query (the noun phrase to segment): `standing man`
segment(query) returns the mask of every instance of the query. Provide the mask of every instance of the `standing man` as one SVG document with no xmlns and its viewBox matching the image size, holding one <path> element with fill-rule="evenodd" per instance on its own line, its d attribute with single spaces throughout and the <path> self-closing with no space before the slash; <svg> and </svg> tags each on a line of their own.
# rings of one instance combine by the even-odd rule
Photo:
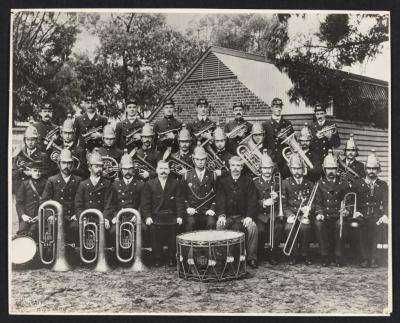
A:
<svg viewBox="0 0 400 323">
<path fill-rule="evenodd" d="M 161 153 L 156 148 L 154 141 L 154 134 L 153 129 L 150 124 L 146 122 L 142 129 L 141 136 L 142 145 L 140 149 L 137 150 L 136 155 L 141 158 L 145 161 L 149 163 L 154 169 L 157 167 L 157 163 L 162 157 Z M 147 181 L 150 177 L 152 178 L 156 176 L 156 172 L 150 172 L 142 169 L 139 173 L 140 178 Z"/>
<path fill-rule="evenodd" d="M 76 131 L 76 139 L 78 142 L 78 146 L 88 151 L 92 151 L 94 147 L 99 147 L 103 144 L 101 143 L 102 133 L 101 135 L 102 128 L 107 125 L 107 118 L 100 115 L 96 112 L 95 100 L 90 96 L 86 96 L 82 103 L 82 107 L 85 112 L 84 114 L 76 117 L 74 127 Z M 85 142 L 83 136 L 89 132 L 93 132 L 87 138 Z M 100 126 L 101 130 L 93 131 Z"/>
<path fill-rule="evenodd" d="M 224 130 L 227 135 L 227 145 L 226 150 L 233 155 L 237 155 L 236 149 L 240 142 L 251 133 L 252 125 L 248 121 L 244 120 L 245 107 L 242 102 L 235 102 L 233 108 L 234 120 L 231 121 L 225 124 Z M 240 131 L 236 131 L 232 134 L 229 134 L 235 129 L 239 129 L 241 125 Z"/>
<path fill-rule="evenodd" d="M 193 167 L 192 155 L 190 150 L 192 141 L 192 138 L 188 129 L 183 125 L 182 129 L 179 133 L 178 139 L 179 145 L 179 151 L 172 153 L 173 157 L 177 158 L 180 160 Z M 186 173 L 187 169 L 183 168 L 182 170 L 179 170 L 179 175 L 182 176 Z"/>
<path fill-rule="evenodd" d="M 127 137 L 133 133 L 137 130 L 142 128 L 144 126 L 144 122 L 140 121 L 139 116 L 137 103 L 135 99 L 130 99 L 132 100 L 127 100 L 126 105 L 126 118 L 116 124 L 116 130 L 115 128 L 116 136 L 116 145 L 119 149 L 123 150 L 124 148 L 128 148 L 128 152 L 135 146 L 133 145 L 126 146 L 127 141 Z M 137 142 L 141 142 L 140 141 L 140 132 L 138 132 L 137 135 L 132 135 L 137 138 Z M 136 142 L 134 139 L 133 142 Z M 128 139 L 131 140 L 131 138 Z"/>
<path fill-rule="evenodd" d="M 173 99 L 169 99 L 164 102 L 163 107 L 164 117 L 154 123 L 154 131 L 157 136 L 157 146 L 158 150 L 164 152 L 167 147 L 172 147 L 172 151 L 176 152 L 179 148 L 177 140 L 177 135 L 180 130 L 182 126 L 182 123 L 174 117 L 175 103 Z"/>
<path fill-rule="evenodd" d="M 314 149 L 310 147 L 312 138 L 312 133 L 306 122 L 304 126 L 301 130 L 299 138 L 299 143 L 304 154 L 309 159 L 313 166 L 313 168 L 307 168 L 307 173 L 305 176 L 305 178 L 313 182 L 317 182 L 321 178 L 322 172 L 322 168 L 321 166 L 322 162 L 318 153 Z"/>
<path fill-rule="evenodd" d="M 178 179 L 171 176 L 168 162 L 161 160 L 157 164 L 157 177 L 145 183 L 143 189 L 141 207 L 144 219 L 146 224 L 150 230 L 154 263 L 156 267 L 160 267 L 161 263 L 163 244 L 167 244 L 168 248 L 168 265 L 171 267 L 176 266 L 176 236 L 177 224 L 182 225 L 184 210 L 182 191 L 180 187 Z"/>
<path fill-rule="evenodd" d="M 282 114 L 283 103 L 280 98 L 274 98 L 271 103 L 271 107 L 272 113 L 270 120 L 265 121 L 263 125 L 265 132 L 264 142 L 263 147 L 266 148 L 273 161 L 278 165 L 278 171 L 282 173 L 283 168 L 286 163 L 282 155 L 282 149 L 287 146 L 282 144 L 281 142 L 294 132 L 291 122 L 283 118 L 281 114 Z"/>
<path fill-rule="evenodd" d="M 251 178 L 241 174 L 243 169 L 243 162 L 240 157 L 235 156 L 230 159 L 230 176 L 221 177 L 217 185 L 216 206 L 216 213 L 218 217 L 217 224 L 217 229 L 230 229 L 245 232 L 246 236 L 247 258 L 250 267 L 254 269 L 257 268 L 257 250 L 258 234 L 256 225 L 253 219 L 257 213 L 257 195 L 255 186 Z"/>
<path fill-rule="evenodd" d="M 339 167 L 343 172 L 353 173 L 352 171 L 360 178 L 364 178 L 366 174 L 364 164 L 358 161 L 356 158 L 358 155 L 358 148 L 354 140 L 354 135 L 350 133 L 350 137 L 346 144 L 344 152 L 345 156 L 344 160 L 341 160 Z M 351 187 L 353 182 L 353 178 L 345 176 L 347 181 Z"/>
<path fill-rule="evenodd" d="M 191 122 L 187 126 L 192 136 L 194 136 L 196 141 L 200 141 L 203 142 L 208 139 L 212 139 L 212 132 L 215 128 L 215 123 L 209 119 L 207 115 L 209 107 L 209 103 L 206 98 L 202 97 L 197 100 L 196 105 L 197 117 Z M 203 132 L 204 129 L 209 129 Z"/>
<path fill-rule="evenodd" d="M 216 221 L 215 216 L 215 204 L 216 181 L 217 177 L 215 173 L 211 172 L 205 168 L 207 157 L 207 155 L 203 147 L 199 146 L 194 149 L 193 157 L 195 168 L 187 172 L 184 176 L 182 182 L 183 193 L 186 209 L 186 220 L 185 231 L 187 232 L 195 230 L 207 229 L 208 230 L 215 229 L 215 225 Z"/>
<path fill-rule="evenodd" d="M 115 208 L 115 202 L 116 200 L 114 187 L 110 181 L 102 177 L 103 169 L 103 162 L 101 156 L 98 152 L 95 151 L 89 154 L 88 159 L 88 163 L 90 174 L 89 178 L 80 182 L 77 191 L 74 202 L 75 206 L 75 213 L 78 220 L 80 215 L 84 210 L 92 208 L 96 209 L 102 212 L 104 217 L 105 222 L 106 236 L 105 238 L 108 246 L 112 246 L 113 242 L 109 234 L 110 224 L 110 220 L 112 219 Z"/>
<path fill-rule="evenodd" d="M 311 261 L 309 255 L 309 248 L 311 229 L 311 223 L 310 215 L 313 214 L 312 209 L 307 207 L 308 200 L 313 189 L 314 184 L 310 181 L 304 178 L 304 172 L 305 166 L 301 158 L 297 153 L 293 153 L 290 157 L 289 162 L 289 168 L 293 176 L 282 181 L 282 195 L 283 213 L 286 218 L 285 231 L 287 237 L 295 221 L 295 217 L 301 204 L 302 199 L 304 199 L 303 207 L 300 212 L 304 215 L 300 229 L 292 251 L 291 258 L 289 264 L 294 265 L 298 262 L 299 255 L 303 258 L 306 265 L 310 265 Z M 302 247 L 299 248 L 299 242 Z"/>
<path fill-rule="evenodd" d="M 45 139 L 47 134 L 52 131 L 57 127 L 53 122 L 52 124 L 53 112 L 53 106 L 47 103 L 45 103 L 41 105 L 40 113 L 41 120 L 35 123 L 34 122 L 34 126 L 37 130 L 38 132 L 38 147 L 40 151 L 45 152 L 47 143 L 44 142 L 44 138 Z M 58 141 L 58 133 L 55 133 L 54 138 L 57 143 Z"/>
<path fill-rule="evenodd" d="M 359 224 L 356 228 L 356 236 L 357 242 L 361 255 L 360 267 L 370 267 L 374 268 L 379 266 L 376 259 L 378 225 L 388 224 L 388 187 L 386 182 L 378 178 L 380 170 L 380 162 L 373 150 L 367 159 L 365 168 L 366 172 L 366 177 L 356 180 L 351 188 L 357 195 L 357 219 Z"/>
<path fill-rule="evenodd" d="M 341 228 L 340 222 L 341 203 L 344 198 L 345 194 L 349 192 L 349 185 L 337 176 L 337 162 L 333 155 L 331 150 L 325 158 L 323 164 L 325 178 L 320 179 L 315 198 L 316 210 L 316 216 L 314 224 L 318 242 L 320 247 L 320 251 L 322 259 L 322 266 L 329 266 L 332 261 L 338 267 L 343 266 L 343 244 L 347 231 L 348 222 L 345 219 Z M 347 210 L 343 210 L 343 214 L 347 216 L 350 212 Z"/>
<path fill-rule="evenodd" d="M 63 149 L 60 153 L 60 156 L 58 164 L 59 169 L 59 173 L 49 178 L 42 194 L 41 203 L 42 203 L 48 200 L 54 200 L 58 202 L 62 205 L 66 237 L 67 242 L 78 244 L 79 242 L 79 226 L 77 217 L 75 213 L 75 208 L 74 203 L 75 197 L 81 178 L 73 174 L 73 160 L 71 151 L 67 149 Z"/>
<path fill-rule="evenodd" d="M 230 174 L 229 169 L 229 161 L 233 155 L 226 150 L 226 142 L 227 142 L 225 133 L 223 129 L 221 127 L 217 126 L 214 132 L 214 146 L 215 150 L 214 150 L 219 159 L 222 161 L 225 166 L 223 169 L 215 171 L 218 177 L 223 176 L 229 175 Z"/>
<path fill-rule="evenodd" d="M 333 127 L 334 123 L 331 122 L 326 119 L 326 110 L 325 106 L 321 104 L 317 104 L 314 109 L 315 116 L 316 120 L 313 124 L 311 130 L 313 139 L 311 145 L 318 154 L 321 161 L 328 153 L 329 149 L 336 148 L 340 146 L 340 139 L 338 131 L 336 127 L 332 130 L 324 131 L 320 131 L 327 127 Z"/>
<path fill-rule="evenodd" d="M 251 136 L 249 136 L 244 145 L 248 147 L 248 152 L 257 157 L 261 159 L 262 155 L 262 148 L 264 135 L 264 131 L 262 126 L 259 122 L 255 122 L 251 130 Z M 251 177 L 257 176 L 259 170 L 259 166 L 255 163 L 248 162 L 252 165 L 251 169 L 247 163 L 243 173 Z M 241 157 L 244 155 L 240 156 Z"/>
<path fill-rule="evenodd" d="M 271 216 L 275 219 L 273 247 L 269 255 L 269 261 L 272 266 L 278 264 L 278 259 L 279 245 L 283 238 L 284 228 L 283 218 L 279 217 L 279 193 L 280 195 L 278 183 L 274 183 L 273 174 L 274 164 L 270 156 L 266 153 L 263 153 L 261 161 L 261 175 L 252 179 L 254 183 L 257 191 L 258 207 L 257 217 L 255 221 L 258 229 L 258 255 L 259 259 L 263 258 L 265 252 L 264 248 L 270 232 Z M 271 206 L 274 205 L 274 214 L 271 214 Z"/>
</svg>

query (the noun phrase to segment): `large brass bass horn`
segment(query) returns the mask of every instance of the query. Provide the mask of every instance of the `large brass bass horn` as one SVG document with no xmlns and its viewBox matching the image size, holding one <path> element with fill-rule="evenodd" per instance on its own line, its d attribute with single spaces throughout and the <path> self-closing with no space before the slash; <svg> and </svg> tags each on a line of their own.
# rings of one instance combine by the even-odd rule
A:
<svg viewBox="0 0 400 323">
<path fill-rule="evenodd" d="M 294 133 L 293 133 L 281 142 L 283 143 L 281 144 L 286 144 L 289 146 L 282 149 L 282 155 L 288 164 L 290 158 L 286 157 L 287 150 L 290 149 L 292 153 L 293 153 L 297 152 L 308 168 L 313 169 L 313 165 L 302 149 L 300 145 L 297 141 Z"/>
<path fill-rule="evenodd" d="M 134 272 L 143 271 L 145 267 L 142 261 L 142 236 L 141 227 L 142 221 L 140 212 L 138 210 L 131 208 L 123 208 L 116 214 L 116 256 L 119 261 L 125 263 L 129 263 L 135 256 L 135 260 L 130 268 Z"/>
<path fill-rule="evenodd" d="M 105 272 L 110 270 L 106 260 L 106 250 L 105 233 L 105 220 L 102 212 L 96 209 L 87 209 L 81 213 L 79 217 L 79 228 L 80 250 L 80 257 L 83 262 L 89 264 L 93 263 L 97 261 L 94 271 Z"/>
<path fill-rule="evenodd" d="M 63 225 L 63 210 L 61 204 L 56 201 L 50 200 L 41 204 L 38 210 L 39 232 L 39 255 L 43 264 L 53 264 L 52 270 L 57 271 L 67 271 L 71 269 L 66 260 L 66 252 L 65 235 Z"/>
<path fill-rule="evenodd" d="M 252 139 L 252 133 L 250 135 L 243 139 L 239 144 L 237 148 L 237 152 L 238 156 L 242 158 L 242 159 L 246 165 L 252 172 L 256 176 L 260 176 L 261 172 L 260 170 L 262 154 L 260 150 L 262 143 L 256 145 Z"/>
</svg>

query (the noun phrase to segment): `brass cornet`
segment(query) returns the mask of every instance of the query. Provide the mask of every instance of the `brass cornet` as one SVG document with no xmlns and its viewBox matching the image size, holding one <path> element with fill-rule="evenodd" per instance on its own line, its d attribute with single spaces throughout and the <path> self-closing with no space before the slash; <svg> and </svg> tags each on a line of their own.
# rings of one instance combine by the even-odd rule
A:
<svg viewBox="0 0 400 323">
<path fill-rule="evenodd" d="M 83 140 L 84 140 L 86 144 L 91 140 L 91 135 L 97 132 L 102 131 L 103 127 L 104 126 L 99 126 L 90 130 L 84 134 L 81 135 Z"/>
<path fill-rule="evenodd" d="M 332 124 L 332 125 L 324 127 L 320 130 L 316 132 L 316 136 L 319 136 L 324 135 L 324 136 L 329 132 L 331 132 L 333 134 L 337 132 L 336 124 Z"/>
<path fill-rule="evenodd" d="M 204 127 L 198 131 L 194 133 L 193 134 L 196 139 L 199 139 L 202 135 L 203 134 L 207 132 L 208 131 L 215 129 L 216 125 L 216 124 L 212 122 L 208 125 Z"/>
<path fill-rule="evenodd" d="M 247 129 L 247 126 L 245 122 L 235 127 L 231 132 L 227 133 L 226 132 L 226 137 L 230 139 L 237 137 L 240 134 L 238 133 L 244 132 L 244 134 Z"/>
</svg>

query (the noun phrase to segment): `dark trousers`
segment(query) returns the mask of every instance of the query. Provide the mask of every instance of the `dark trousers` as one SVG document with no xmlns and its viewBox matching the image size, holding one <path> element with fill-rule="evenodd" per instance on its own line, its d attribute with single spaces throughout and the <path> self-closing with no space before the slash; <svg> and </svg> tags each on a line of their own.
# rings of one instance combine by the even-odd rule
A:
<svg viewBox="0 0 400 323">
<path fill-rule="evenodd" d="M 300 255 L 304 257 L 308 257 L 309 255 L 309 248 L 311 232 L 311 222 L 310 224 L 306 224 L 302 223 L 298 234 L 292 250 L 291 256 L 296 257 Z M 289 223 L 285 223 L 285 231 L 286 237 L 288 236 L 290 231 L 293 224 Z"/>
<path fill-rule="evenodd" d="M 266 242 L 269 242 L 270 226 L 270 221 L 264 222 L 257 218 L 256 223 L 258 231 L 258 254 L 259 256 L 263 254 Z M 279 249 L 279 245 L 283 239 L 284 233 L 284 224 L 282 220 L 275 218 L 274 239 L 274 247 L 271 251 L 273 256 L 277 256 Z"/>
<path fill-rule="evenodd" d="M 66 220 L 65 222 L 64 220 L 65 230 L 65 238 L 67 243 L 75 243 L 77 246 L 79 243 L 79 225 L 78 221 L 70 221 Z"/>
<path fill-rule="evenodd" d="M 347 223 L 345 219 L 343 220 L 342 238 L 340 238 L 340 222 L 339 218 L 335 217 L 330 217 L 332 218 L 327 218 L 322 221 L 314 221 L 314 227 L 316 235 L 320 248 L 320 253 L 322 257 L 328 256 L 332 256 L 341 257 L 343 253 L 343 243 L 345 240 L 347 232 Z"/>
<path fill-rule="evenodd" d="M 176 255 L 176 225 L 166 225 L 152 224 L 150 227 L 150 234 L 151 238 L 152 252 L 154 260 L 160 261 L 162 257 L 162 253 L 164 244 L 168 246 L 168 257 L 171 259 L 175 259 Z"/>
<path fill-rule="evenodd" d="M 22 220 L 20 220 L 19 223 L 19 228 L 17 232 L 18 235 L 28 235 L 32 237 L 37 243 L 38 241 L 38 221 L 34 223 L 29 223 Z"/>
<path fill-rule="evenodd" d="M 358 228 L 354 228 L 355 243 L 358 251 L 359 251 L 362 260 L 367 259 L 371 259 L 376 257 L 377 245 L 378 227 L 376 224 L 380 216 L 370 216 L 370 217 L 362 219 Z"/>
<path fill-rule="evenodd" d="M 198 214 L 194 215 L 187 215 L 186 220 L 185 228 L 185 232 L 188 232 L 196 230 L 205 230 L 203 229 L 210 230 L 215 229 L 216 223 L 216 217 L 214 216 L 208 216 L 204 214 Z"/>
</svg>

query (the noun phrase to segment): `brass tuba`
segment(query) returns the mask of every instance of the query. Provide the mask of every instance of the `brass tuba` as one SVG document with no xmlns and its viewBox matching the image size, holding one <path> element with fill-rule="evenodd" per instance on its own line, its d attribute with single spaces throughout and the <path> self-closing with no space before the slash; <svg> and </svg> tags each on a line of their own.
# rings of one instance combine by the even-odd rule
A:
<svg viewBox="0 0 400 323">
<path fill-rule="evenodd" d="M 282 155 L 288 164 L 289 160 L 287 156 L 286 158 L 286 153 L 288 149 L 290 149 L 292 153 L 297 152 L 304 162 L 308 168 L 313 169 L 313 165 L 302 149 L 300 145 L 297 141 L 293 132 L 292 134 L 282 141 L 282 144 L 286 144 L 289 146 L 282 149 Z"/>
<path fill-rule="evenodd" d="M 93 263 L 97 261 L 94 271 L 104 272 L 108 272 L 110 269 L 106 260 L 106 250 L 105 233 L 105 220 L 102 212 L 96 209 L 87 209 L 81 213 L 79 217 L 79 228 L 80 250 L 80 257 L 83 262 L 89 264 Z"/>
<path fill-rule="evenodd" d="M 116 214 L 116 256 L 118 260 L 124 263 L 128 263 L 135 257 L 134 262 L 130 268 L 133 271 L 143 271 L 145 268 L 142 261 L 142 238 L 141 225 L 142 221 L 140 212 L 138 210 L 131 208 L 123 208 Z"/>
<path fill-rule="evenodd" d="M 169 162 L 171 171 L 176 174 L 180 176 L 184 170 L 188 171 L 194 168 L 193 167 L 193 166 L 178 158 L 173 156 L 172 151 L 172 147 L 167 147 L 166 151 L 165 151 L 162 159 Z"/>
<path fill-rule="evenodd" d="M 341 154 L 343 154 L 343 152 L 339 152 L 337 155 L 337 159 L 339 166 L 337 169 L 337 172 L 338 176 L 345 180 L 349 183 L 352 183 L 357 179 L 361 177 L 359 174 L 349 167 L 346 164 L 340 157 Z"/>
<path fill-rule="evenodd" d="M 65 241 L 65 236 L 63 224 L 63 210 L 61 205 L 58 201 L 50 200 L 41 204 L 38 210 L 39 232 L 39 255 L 43 264 L 53 264 L 52 270 L 57 271 L 67 271 L 71 269 L 66 260 Z"/>
<path fill-rule="evenodd" d="M 239 144 L 237 148 L 237 152 L 238 156 L 242 158 L 242 159 L 246 165 L 252 172 L 256 176 L 260 176 L 260 169 L 262 154 L 259 149 L 262 145 L 262 143 L 256 145 L 252 139 L 252 133 L 250 135 L 243 139 Z"/>
</svg>

